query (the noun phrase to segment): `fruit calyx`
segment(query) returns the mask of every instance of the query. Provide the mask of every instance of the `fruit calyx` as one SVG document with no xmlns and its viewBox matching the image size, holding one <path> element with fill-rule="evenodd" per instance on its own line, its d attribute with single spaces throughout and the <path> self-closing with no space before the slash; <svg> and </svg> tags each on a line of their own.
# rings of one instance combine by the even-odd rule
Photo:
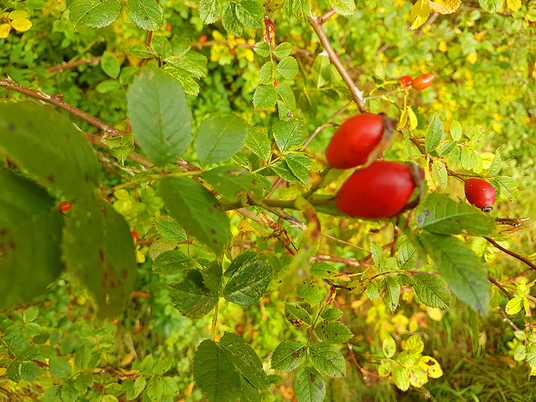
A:
<svg viewBox="0 0 536 402">
<path fill-rule="evenodd" d="M 494 187 L 488 182 L 481 179 L 473 178 L 467 180 L 464 185 L 466 198 L 469 203 L 479 208 L 484 212 L 491 212 L 493 209 L 493 205 L 496 200 L 496 192 Z"/>
<path fill-rule="evenodd" d="M 330 141 L 326 151 L 326 157 L 329 164 L 336 169 L 347 169 L 363 165 L 368 166 L 390 146 L 392 134 L 397 123 L 396 121 L 383 114 L 364 113 L 351 117 L 338 127 Z"/>
</svg>

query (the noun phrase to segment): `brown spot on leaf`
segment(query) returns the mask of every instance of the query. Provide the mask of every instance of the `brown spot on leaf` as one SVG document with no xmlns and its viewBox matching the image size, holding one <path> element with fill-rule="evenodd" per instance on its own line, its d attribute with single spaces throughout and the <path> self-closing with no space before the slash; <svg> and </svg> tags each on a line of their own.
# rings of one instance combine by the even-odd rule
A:
<svg viewBox="0 0 536 402">
<path fill-rule="evenodd" d="M 8 130 L 13 132 L 16 131 L 16 125 L 14 124 L 9 124 L 8 129 Z"/>
</svg>

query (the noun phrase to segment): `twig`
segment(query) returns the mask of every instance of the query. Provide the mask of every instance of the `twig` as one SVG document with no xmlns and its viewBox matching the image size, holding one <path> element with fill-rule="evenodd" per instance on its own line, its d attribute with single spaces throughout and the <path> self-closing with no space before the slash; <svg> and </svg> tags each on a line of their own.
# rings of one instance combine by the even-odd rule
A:
<svg viewBox="0 0 536 402">
<path fill-rule="evenodd" d="M 506 289 L 494 278 L 488 275 L 487 278 L 488 280 L 496 286 L 505 294 L 508 299 L 511 299 L 512 297 Z"/>
<path fill-rule="evenodd" d="M 336 14 L 336 12 L 333 8 L 327 12 L 320 17 L 318 18 L 318 22 L 321 24 L 325 23 L 327 19 L 328 19 L 332 16 Z"/>
<path fill-rule="evenodd" d="M 531 269 L 527 270 L 526 270 L 515 275 L 506 280 L 506 282 L 511 282 L 518 278 L 519 277 L 523 276 L 534 271 Z"/>
<path fill-rule="evenodd" d="M 39 90 L 32 89 L 18 84 L 11 80 L 0 79 L 0 87 L 3 87 L 9 90 L 13 90 L 31 97 L 38 100 L 49 103 L 62 109 L 98 128 L 110 136 L 120 136 L 125 135 L 125 133 L 107 124 L 101 120 L 65 102 L 56 96 L 49 95 Z"/>
<path fill-rule="evenodd" d="M 523 262 L 534 270 L 536 270 L 536 265 L 534 264 L 524 257 L 521 256 L 516 253 L 509 250 L 501 246 L 494 240 L 488 237 L 484 237 L 485 239 L 495 247 L 507 254 Z"/>
<path fill-rule="evenodd" d="M 318 255 L 310 257 L 310 259 L 320 261 L 325 261 L 338 262 L 343 263 L 347 265 L 360 267 L 363 266 L 361 263 L 354 258 L 345 258 L 333 256 L 325 255 Z"/>
<path fill-rule="evenodd" d="M 404 92 L 404 90 L 402 89 L 398 89 L 396 90 L 389 91 L 387 92 L 382 94 L 370 96 L 365 97 L 364 100 L 380 99 L 384 97 L 392 94 Z"/>
<path fill-rule="evenodd" d="M 67 69 L 87 64 L 98 63 L 104 56 L 97 56 L 95 57 L 88 58 L 77 61 L 64 63 L 59 65 L 47 68 L 47 71 L 51 72 L 61 72 Z M 119 58 L 124 57 L 128 54 L 121 51 L 121 53 L 116 53 L 113 55 Z"/>
<path fill-rule="evenodd" d="M 311 25 L 317 34 L 324 48 L 327 52 L 331 61 L 335 66 L 345 81 L 357 104 L 361 112 L 368 112 L 368 108 L 365 104 L 362 94 L 358 89 L 352 78 L 342 63 L 339 57 L 331 45 L 329 40 L 322 27 L 323 20 L 310 15 L 308 18 Z"/>
<path fill-rule="evenodd" d="M 507 321 L 513 329 L 517 331 L 521 331 L 512 321 L 506 314 L 502 308 L 500 307 L 497 308 L 497 309 L 503 316 L 505 321 Z"/>
<path fill-rule="evenodd" d="M 127 157 L 129 159 L 139 164 L 148 168 L 152 167 L 155 164 L 147 158 L 135 152 L 131 152 Z M 109 147 L 101 136 L 83 132 L 83 133 L 90 142 L 96 145 L 109 149 Z"/>
<path fill-rule="evenodd" d="M 336 112 L 321 125 L 314 131 L 305 143 L 301 149 L 303 151 L 312 141 L 318 134 L 330 125 L 333 120 L 345 111 L 352 105 L 354 101 L 353 100 L 349 102 Z"/>
</svg>

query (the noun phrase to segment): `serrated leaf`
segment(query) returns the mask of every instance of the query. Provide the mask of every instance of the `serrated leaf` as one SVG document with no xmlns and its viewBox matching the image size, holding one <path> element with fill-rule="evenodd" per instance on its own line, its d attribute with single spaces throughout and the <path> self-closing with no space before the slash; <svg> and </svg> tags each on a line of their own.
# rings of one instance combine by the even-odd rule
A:
<svg viewBox="0 0 536 402">
<path fill-rule="evenodd" d="M 391 336 L 387 336 L 383 341 L 382 346 L 382 350 L 384 355 L 388 358 L 389 358 L 393 357 L 396 352 L 396 344 L 394 340 Z"/>
<path fill-rule="evenodd" d="M 241 36 L 243 31 L 244 27 L 237 15 L 237 9 L 238 5 L 234 2 L 227 2 L 223 9 L 222 18 L 222 22 L 225 30 L 229 33 L 236 36 Z"/>
<path fill-rule="evenodd" d="M 292 52 L 293 47 L 291 43 L 287 42 L 283 42 L 276 47 L 273 52 L 274 55 L 279 58 L 283 58 L 289 56 Z"/>
<path fill-rule="evenodd" d="M 285 160 L 292 173 L 296 176 L 302 185 L 306 185 L 308 181 L 310 173 L 314 164 L 310 159 L 303 155 L 299 154 L 286 154 Z"/>
<path fill-rule="evenodd" d="M 199 129 L 196 139 L 196 148 L 200 162 L 204 165 L 225 161 L 233 157 L 242 147 L 247 137 L 247 124 L 243 119 L 236 115 L 232 114 L 219 114 L 210 116 L 204 120 Z"/>
<path fill-rule="evenodd" d="M 82 26 L 86 26 L 94 28 L 102 28 L 114 22 L 118 16 L 121 9 L 121 5 L 119 0 L 76 0 L 72 2 L 70 9 L 69 16 L 72 23 L 77 27 Z"/>
<path fill-rule="evenodd" d="M 164 12 L 159 3 L 155 0 L 129 0 L 130 17 L 133 22 L 141 28 L 147 31 L 157 31 L 164 22 Z"/>
<path fill-rule="evenodd" d="M 221 264 L 217 261 L 213 261 L 213 262 L 209 264 L 202 270 L 203 278 L 203 282 L 206 287 L 210 290 L 214 292 L 219 293 L 222 287 L 223 281 L 223 272 Z"/>
<path fill-rule="evenodd" d="M 122 312 L 129 296 L 133 289 L 137 273 L 137 266 L 134 246 L 129 228 L 124 218 L 112 208 L 105 203 L 96 200 L 79 201 L 72 206 L 70 218 L 66 221 L 63 243 L 63 256 L 66 262 L 73 272 L 88 288 L 94 295 L 99 307 L 99 314 L 104 317 L 110 317 L 118 315 Z"/>
<path fill-rule="evenodd" d="M 125 52 L 133 55 L 140 58 L 151 58 L 155 56 L 156 54 L 153 49 L 152 49 L 144 44 L 135 44 L 130 46 L 125 49 Z"/>
<path fill-rule="evenodd" d="M 343 312 L 341 310 L 334 308 L 328 308 L 328 309 L 321 313 L 321 318 L 325 320 L 332 321 L 337 320 L 343 316 Z"/>
<path fill-rule="evenodd" d="M 190 318 L 199 318 L 209 313 L 216 305 L 218 301 L 218 294 L 210 290 L 204 285 L 202 274 L 196 270 L 190 270 L 181 282 L 168 285 L 169 292 L 171 300 L 175 306 L 181 313 Z"/>
<path fill-rule="evenodd" d="M 244 27 L 256 29 L 262 27 L 262 21 L 264 16 L 266 12 L 263 6 L 262 6 L 254 0 L 243 0 L 239 3 L 236 3 L 236 14 L 238 19 Z"/>
<path fill-rule="evenodd" d="M 248 136 L 244 145 L 262 160 L 267 161 L 272 153 L 271 146 L 271 142 L 266 135 L 262 130 L 252 126 L 248 126 Z"/>
<path fill-rule="evenodd" d="M 418 0 L 413 6 L 411 12 L 410 19 L 412 23 L 410 29 L 413 30 L 418 28 L 424 24 L 427 20 L 429 16 L 430 12 L 430 8 L 428 4 L 428 0 Z"/>
<path fill-rule="evenodd" d="M 423 232 L 419 238 L 433 261 L 437 269 L 449 285 L 453 293 L 461 300 L 484 316 L 488 313 L 489 291 L 490 286 L 480 260 L 470 249 L 464 242 L 452 236 L 436 234 L 428 232 Z"/>
<path fill-rule="evenodd" d="M 49 358 L 49 367 L 50 373 L 54 376 L 58 378 L 68 378 L 71 374 L 71 366 L 68 360 L 61 357 L 53 356 Z"/>
<path fill-rule="evenodd" d="M 37 177 L 47 186 L 61 191 L 74 198 L 82 198 L 91 196 L 100 181 L 100 167 L 89 142 L 72 124 L 67 118 L 52 110 L 41 106 L 19 103 L 1 103 L 0 108 L 0 152 L 7 156 L 19 166 Z"/>
<path fill-rule="evenodd" d="M 230 333 L 226 333 L 219 342 L 219 346 L 226 351 L 230 359 L 244 377 L 256 388 L 262 390 L 266 389 L 270 384 L 266 374 L 263 369 L 261 361 L 251 346 L 244 341 L 243 338 L 236 334 Z"/>
<path fill-rule="evenodd" d="M 330 278 L 337 274 L 338 272 L 337 268 L 327 263 L 323 262 L 318 262 L 311 266 L 310 270 L 312 275 L 318 276 L 321 278 L 329 279 Z"/>
<path fill-rule="evenodd" d="M 297 304 L 293 303 L 285 303 L 285 318 L 293 325 L 299 329 L 305 324 L 306 326 L 310 327 L 312 322 L 310 314 L 304 308 Z"/>
<path fill-rule="evenodd" d="M 434 182 L 438 188 L 444 191 L 446 189 L 448 182 L 448 173 L 444 162 L 437 160 L 433 160 L 432 169 L 432 177 Z"/>
<path fill-rule="evenodd" d="M 154 221 L 154 226 L 157 232 L 166 240 L 175 242 L 186 241 L 187 239 L 186 233 L 184 231 L 176 221 L 167 217 L 163 217 Z"/>
<path fill-rule="evenodd" d="M 122 136 L 110 137 L 106 138 L 106 144 L 109 146 L 113 156 L 116 158 L 123 164 L 127 158 L 130 153 L 134 152 L 135 148 L 134 141 L 134 137 L 131 135 L 124 135 Z"/>
<path fill-rule="evenodd" d="M 453 139 L 456 142 L 460 140 L 462 136 L 462 129 L 461 125 L 457 120 L 453 120 L 451 123 L 450 132 Z"/>
<path fill-rule="evenodd" d="M 25 18 L 16 18 L 11 21 L 11 25 L 16 31 L 21 32 L 25 32 L 32 28 L 32 23 L 29 19 Z"/>
<path fill-rule="evenodd" d="M 291 56 L 289 56 L 284 58 L 277 64 L 276 69 L 285 79 L 290 80 L 294 78 L 297 74 L 299 70 L 297 60 Z"/>
<path fill-rule="evenodd" d="M 307 18 L 311 13 L 311 7 L 310 0 L 285 0 L 284 7 L 285 11 L 288 15 L 292 15 L 297 17 L 303 20 Z"/>
<path fill-rule="evenodd" d="M 265 42 L 260 42 L 255 45 L 255 51 L 259 56 L 264 57 L 268 57 L 270 54 L 271 49 L 269 44 Z"/>
<path fill-rule="evenodd" d="M 388 276 L 382 281 L 385 288 L 385 292 L 383 300 L 388 309 L 391 313 L 395 311 L 399 303 L 400 292 L 401 288 L 397 278 L 392 276 Z"/>
<path fill-rule="evenodd" d="M 278 345 L 274 351 L 271 358 L 271 369 L 285 371 L 285 372 L 292 371 L 301 365 L 306 360 L 306 346 L 300 342 L 294 341 L 285 341 Z"/>
<path fill-rule="evenodd" d="M 495 156 L 491 164 L 488 169 L 488 173 L 486 173 L 490 176 L 495 176 L 499 173 L 501 169 L 502 161 L 501 154 L 499 149 L 496 150 Z"/>
<path fill-rule="evenodd" d="M 299 119 L 291 119 L 287 121 L 281 119 L 275 123 L 272 128 L 274 138 L 278 147 L 281 152 L 285 152 L 289 150 L 298 149 L 303 145 L 307 138 L 307 133 L 306 128 Z"/>
<path fill-rule="evenodd" d="M 268 60 L 261 68 L 259 72 L 259 80 L 260 84 L 265 85 L 272 84 L 274 83 L 273 72 L 274 66 L 273 62 L 269 61 Z"/>
<path fill-rule="evenodd" d="M 218 18 L 221 13 L 221 4 L 219 0 L 200 0 L 199 5 L 199 11 L 201 18 L 205 24 L 211 24 L 217 21 Z"/>
<path fill-rule="evenodd" d="M 508 301 L 508 302 L 505 308 L 505 312 L 510 315 L 513 315 L 519 313 L 523 307 L 524 303 L 524 297 L 521 297 L 517 296 Z"/>
<path fill-rule="evenodd" d="M 253 260 L 241 266 L 235 271 L 223 290 L 223 294 L 226 299 L 234 303 L 241 305 L 250 305 L 256 302 L 263 296 L 273 277 L 273 268 L 268 261 Z"/>
<path fill-rule="evenodd" d="M 404 368 L 402 365 L 398 365 L 394 367 L 392 371 L 393 377 L 395 384 L 399 389 L 403 391 L 407 391 L 409 388 L 409 377 L 405 367 Z"/>
<path fill-rule="evenodd" d="M 208 246 L 217 254 L 225 247 L 231 236 L 229 220 L 226 214 L 222 209 L 220 204 L 211 192 L 196 182 L 190 179 L 182 177 L 167 177 L 160 181 L 160 189 L 163 200 L 170 215 L 183 227 L 185 231 L 190 233 L 202 243 Z"/>
<path fill-rule="evenodd" d="M 177 81 L 181 86 L 186 94 L 197 96 L 200 88 L 198 82 L 193 78 L 192 74 L 181 68 L 176 65 L 167 64 L 163 69 L 163 71 Z"/>
<path fill-rule="evenodd" d="M 479 0 L 479 3 L 482 8 L 487 11 L 491 13 L 495 13 L 499 11 L 501 8 L 503 4 L 503 0 Z"/>
<path fill-rule="evenodd" d="M 337 13 L 338 14 L 342 15 L 347 16 L 353 15 L 355 11 L 355 4 L 354 0 L 330 0 L 330 4 Z"/>
<path fill-rule="evenodd" d="M 450 308 L 451 298 L 451 294 L 446 284 L 442 278 L 438 276 L 424 273 L 418 273 L 413 275 L 412 286 L 416 294 L 423 304 L 433 308 Z"/>
<path fill-rule="evenodd" d="M 271 168 L 274 173 L 286 181 L 291 182 L 300 182 L 300 179 L 295 176 L 286 162 L 287 161 L 277 161 L 271 165 Z"/>
<path fill-rule="evenodd" d="M 39 367 L 35 362 L 31 361 L 25 361 L 20 364 L 20 375 L 21 379 L 26 381 L 33 382 L 37 381 L 39 378 Z"/>
<path fill-rule="evenodd" d="M 447 155 L 448 154 L 453 151 L 454 151 L 457 146 L 457 143 L 454 141 L 446 141 L 441 147 L 439 152 L 439 156 Z"/>
<path fill-rule="evenodd" d="M 204 173 L 203 178 L 212 186 L 214 190 L 221 194 L 226 199 L 230 201 L 234 201 L 238 198 L 240 194 L 247 194 L 259 198 L 263 196 L 263 190 L 259 185 L 255 176 L 245 170 L 228 166 L 220 166 Z"/>
<path fill-rule="evenodd" d="M 275 87 L 276 91 L 279 95 L 283 101 L 284 103 L 290 111 L 296 109 L 296 101 L 294 93 L 291 88 L 290 85 L 285 82 L 281 82 L 283 83 L 279 83 L 279 85 Z"/>
<path fill-rule="evenodd" d="M 496 176 L 495 178 L 497 182 L 499 182 L 502 187 L 504 187 L 511 196 L 511 197 L 515 198 L 519 195 L 519 191 L 518 186 L 516 180 L 510 177 L 506 176 Z"/>
<path fill-rule="evenodd" d="M 49 284 L 56 280 L 64 268 L 61 258 L 60 242 L 62 235 L 63 218 L 59 210 L 55 208 L 55 201 L 48 195 L 46 190 L 20 175 L 14 174 L 4 170 L 0 170 L 0 238 L 0 253 L 2 257 L 0 261 L 0 308 L 8 308 L 23 302 L 27 302 L 46 291 Z"/>
<path fill-rule="evenodd" d="M 225 351 L 212 340 L 204 340 L 199 346 L 195 354 L 193 364 L 193 372 L 196 383 L 201 389 L 204 395 L 209 401 L 228 402 L 235 402 L 239 397 L 241 389 L 240 386 L 240 376 L 234 365 Z"/>
<path fill-rule="evenodd" d="M 297 402 L 320 402 L 324 400 L 327 389 L 327 383 L 318 371 L 311 367 L 305 367 L 300 369 L 296 375 L 294 385 L 294 392 Z"/>
<path fill-rule="evenodd" d="M 277 100 L 277 93 L 273 85 L 268 85 L 266 86 L 259 86 L 255 91 L 253 98 L 253 104 L 255 109 L 262 109 L 264 110 L 272 108 L 276 104 Z"/>
<path fill-rule="evenodd" d="M 425 148 L 428 153 L 436 150 L 440 143 L 443 135 L 443 126 L 442 122 L 438 116 L 439 115 L 435 115 L 429 125 L 425 139 Z"/>
<path fill-rule="evenodd" d="M 138 77 L 136 77 L 127 94 L 128 114 L 132 128 L 132 132 L 150 159 L 158 166 L 164 166 L 179 159 L 187 149 L 191 139 L 191 118 L 190 111 L 186 103 L 185 94 L 179 83 L 171 77 L 160 70 L 155 68 L 144 68 Z"/>
<path fill-rule="evenodd" d="M 172 66 L 179 71 L 179 75 L 192 76 L 198 78 L 205 77 L 207 74 L 207 60 L 206 56 L 194 51 L 190 51 L 185 54 L 180 56 L 175 56 L 167 57 L 165 61 L 168 63 L 168 66 Z"/>
<path fill-rule="evenodd" d="M 487 235 L 492 233 L 496 225 L 494 218 L 487 215 L 475 208 L 467 204 L 454 201 L 448 195 L 435 192 L 428 194 L 416 209 L 416 222 L 418 227 L 433 232 L 445 234 L 460 234 L 465 229 L 470 233 L 476 235 Z"/>
<path fill-rule="evenodd" d="M 310 304 L 311 307 L 315 307 L 317 305 L 322 301 L 324 297 L 318 285 L 313 281 L 309 280 L 305 280 L 298 290 L 297 294 L 301 299 Z"/>
<path fill-rule="evenodd" d="M 414 247 L 410 241 L 406 236 L 402 235 L 397 241 L 397 256 L 396 256 L 399 268 L 402 270 L 410 270 L 415 268 L 416 259 L 417 255 Z"/>
<path fill-rule="evenodd" d="M 332 345 L 329 344 L 323 343 L 313 343 L 309 348 L 311 359 L 316 369 L 322 374 L 331 377 L 343 377 L 346 373 L 346 362 L 339 350 Z"/>
<path fill-rule="evenodd" d="M 233 260 L 225 272 L 225 277 L 231 277 L 240 267 L 254 259 L 258 256 L 257 251 L 252 249 L 246 249 L 240 254 L 236 257 Z"/>
<path fill-rule="evenodd" d="M 343 343 L 350 339 L 354 336 L 348 327 L 339 321 L 331 321 L 326 324 L 325 322 L 321 322 L 316 325 L 315 331 L 320 339 L 324 342 L 332 344 L 339 343 Z"/>
<path fill-rule="evenodd" d="M 159 255 L 155 260 L 152 266 L 152 271 L 157 274 L 164 276 L 172 276 L 181 275 L 178 279 L 180 281 L 185 270 L 192 268 L 191 258 L 182 252 L 178 250 L 174 250 L 172 251 L 167 251 Z"/>
</svg>

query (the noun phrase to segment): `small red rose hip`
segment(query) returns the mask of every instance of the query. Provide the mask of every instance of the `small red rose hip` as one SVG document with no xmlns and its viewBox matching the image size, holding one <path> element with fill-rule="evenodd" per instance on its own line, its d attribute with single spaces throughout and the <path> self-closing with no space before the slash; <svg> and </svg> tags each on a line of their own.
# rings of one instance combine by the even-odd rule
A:
<svg viewBox="0 0 536 402">
<path fill-rule="evenodd" d="M 369 157 L 373 152 L 371 159 L 375 159 L 388 145 L 395 125 L 397 124 L 387 116 L 370 113 L 365 113 L 351 117 L 338 127 L 330 141 L 326 150 L 326 157 L 329 164 L 336 169 L 349 169 L 370 162 Z M 383 138 L 386 146 L 381 149 L 377 149 Z"/>
<path fill-rule="evenodd" d="M 368 219 L 375 219 L 392 217 L 400 213 L 410 198 L 416 186 L 410 168 L 406 165 L 398 162 L 384 161 L 378 161 L 373 163 L 367 168 L 355 171 L 352 175 L 344 184 L 336 195 L 335 204 L 340 211 L 351 216 Z"/>
<path fill-rule="evenodd" d="M 424 74 L 420 76 L 415 78 L 412 83 L 413 88 L 417 90 L 423 90 L 429 87 L 432 83 L 435 77 L 433 74 Z"/>
<path fill-rule="evenodd" d="M 171 31 L 172 27 L 170 23 L 168 22 L 166 25 L 166 29 L 167 31 Z"/>
<path fill-rule="evenodd" d="M 471 204 L 479 208 L 484 212 L 489 212 L 493 210 L 493 205 L 496 200 L 496 192 L 494 188 L 491 184 L 486 181 L 479 179 L 468 179 L 465 183 L 465 192 L 467 201 Z"/>
<path fill-rule="evenodd" d="M 199 37 L 199 41 L 202 42 L 206 42 L 207 40 L 207 36 L 205 35 L 203 35 Z"/>
<path fill-rule="evenodd" d="M 69 203 L 70 202 L 64 201 L 60 203 L 59 204 L 58 206 L 60 210 L 64 212 L 69 210 L 71 208 L 71 204 Z"/>
<path fill-rule="evenodd" d="M 408 76 L 404 76 L 400 78 L 399 77 L 400 84 L 401 82 L 402 87 L 406 88 L 411 86 L 413 82 L 413 81 L 412 77 Z"/>
<path fill-rule="evenodd" d="M 136 240 L 138 240 L 139 236 L 137 232 L 135 231 L 131 231 L 131 233 L 132 237 Z"/>
</svg>

